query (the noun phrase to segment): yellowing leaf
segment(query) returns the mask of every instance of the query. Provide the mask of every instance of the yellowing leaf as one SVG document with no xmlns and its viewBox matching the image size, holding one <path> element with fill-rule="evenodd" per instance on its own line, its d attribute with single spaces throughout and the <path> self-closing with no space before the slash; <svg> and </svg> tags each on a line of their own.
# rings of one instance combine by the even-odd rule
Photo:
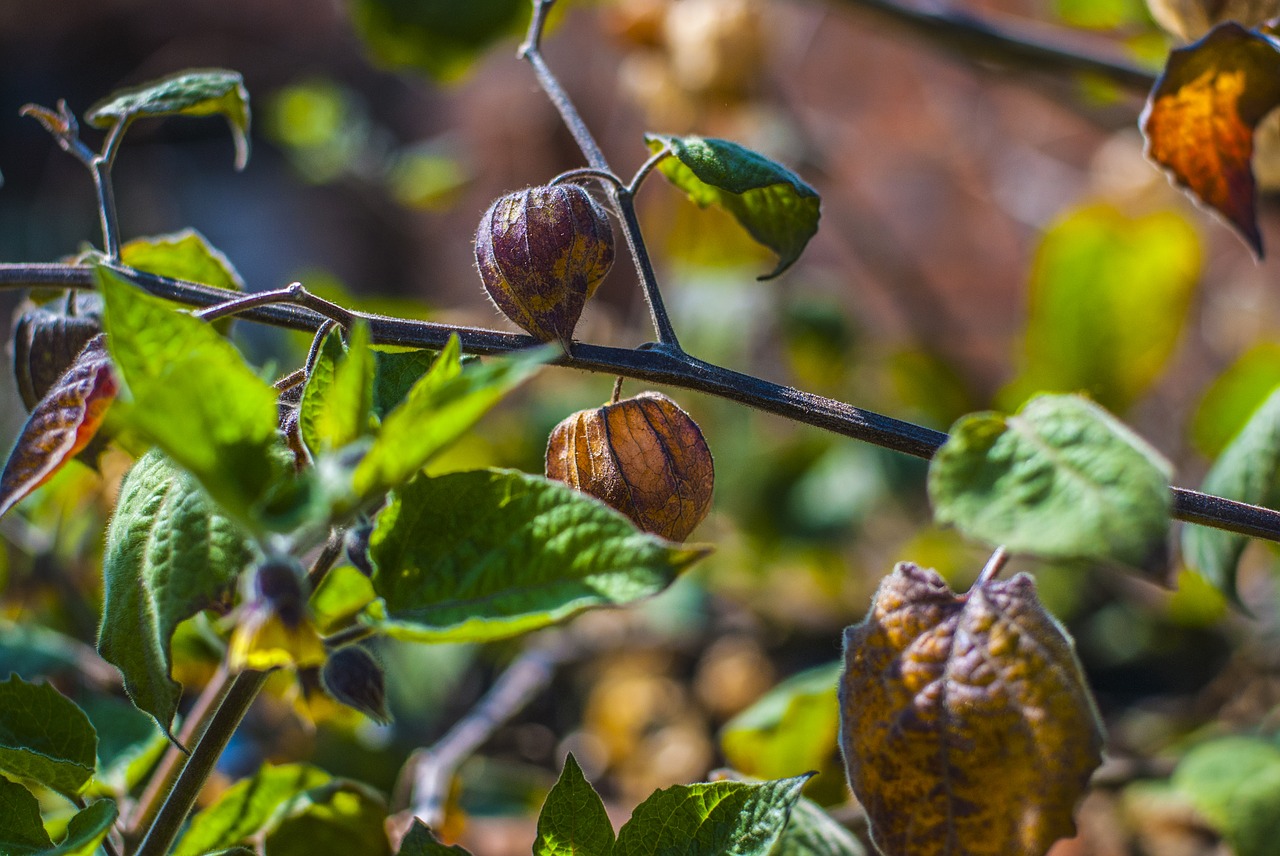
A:
<svg viewBox="0 0 1280 856">
<path fill-rule="evenodd" d="M 1259 258 L 1262 254 L 1262 241 L 1256 220 L 1256 184 L 1251 165 L 1255 129 L 1263 117 L 1280 104 L 1280 43 L 1234 22 L 1224 22 L 1195 44 L 1171 52 L 1165 71 L 1152 91 L 1140 123 L 1147 139 L 1147 156 L 1169 171 L 1174 181 L 1225 218 L 1239 233 Z"/>
<path fill-rule="evenodd" d="M 851 786 L 866 810 L 873 838 L 884 856 L 927 856 L 963 853 L 967 856 L 1041 856 L 1056 839 L 1074 834 L 1073 809 L 1101 758 L 1103 733 L 1070 639 L 1040 605 L 1031 578 L 1022 573 L 1007 581 L 981 582 L 964 595 L 955 595 L 936 572 L 903 561 L 881 585 L 867 619 L 845 631 L 845 671 L 840 684 L 841 738 Z"/>
</svg>

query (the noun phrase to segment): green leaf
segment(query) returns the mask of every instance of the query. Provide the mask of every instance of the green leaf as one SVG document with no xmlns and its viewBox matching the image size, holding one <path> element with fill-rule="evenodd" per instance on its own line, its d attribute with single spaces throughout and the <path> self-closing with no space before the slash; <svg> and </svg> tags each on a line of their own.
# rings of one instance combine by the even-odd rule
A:
<svg viewBox="0 0 1280 856">
<path fill-rule="evenodd" d="M 118 809 L 112 800 L 100 800 L 79 811 L 69 822 L 65 838 L 51 849 L 40 856 L 94 856 L 118 817 Z"/>
<path fill-rule="evenodd" d="M 91 648 L 78 640 L 33 623 L 22 623 L 0 619 L 0 662 L 6 672 L 13 672 L 29 681 L 42 676 L 55 678 L 66 675 L 88 676 L 92 679 L 98 678 L 113 679 L 110 668 L 97 659 Z"/>
<path fill-rule="evenodd" d="M 271 821 L 311 789 L 331 782 L 331 776 L 319 769 L 303 763 L 278 766 L 264 765 L 255 776 L 241 781 L 229 789 L 213 804 L 196 814 L 172 856 L 199 856 L 213 851 L 232 847 L 269 828 Z"/>
<path fill-rule="evenodd" d="M 767 856 L 779 838 L 808 776 L 792 778 L 755 784 L 731 781 L 673 786 L 656 792 L 638 806 L 620 831 L 613 853 L 620 856 Z"/>
<path fill-rule="evenodd" d="M 729 765 L 752 778 L 773 779 L 821 768 L 833 754 L 837 745 L 839 722 L 836 688 L 843 664 L 837 661 L 801 673 L 781 683 L 725 725 L 720 734 L 721 748 Z"/>
<path fill-rule="evenodd" d="M 614 845 L 614 832 L 602 800 L 591 784 L 587 781 L 573 755 L 568 754 L 560 778 L 547 796 L 538 818 L 537 837 L 533 846 L 533 856 L 610 856 Z"/>
<path fill-rule="evenodd" d="M 803 796 L 794 806 L 788 823 L 770 856 L 866 856 L 866 850 L 855 836 L 829 816 L 821 807 Z"/>
<path fill-rule="evenodd" d="M 305 388 L 299 411 L 299 423 L 304 441 L 313 455 L 341 448 L 370 432 L 375 364 L 369 345 L 370 334 L 368 324 L 356 323 L 351 330 L 349 345 L 344 349 L 341 330 L 335 328 L 327 334 Z"/>
<path fill-rule="evenodd" d="M 171 278 L 189 281 L 236 291 L 245 291 L 244 282 L 228 258 L 212 246 L 202 234 L 189 228 L 175 233 L 137 239 L 124 243 L 120 249 L 122 263 L 137 270 Z"/>
<path fill-rule="evenodd" d="M 92 695 L 83 700 L 83 708 L 98 736 L 97 755 L 97 773 L 88 793 L 101 796 L 125 794 L 141 781 L 169 744 L 167 736 L 157 728 L 154 719 L 125 700 L 105 695 Z"/>
<path fill-rule="evenodd" d="M 1190 799 L 1199 813 L 1203 815 L 1226 840 L 1236 856 L 1275 856 L 1280 853 L 1280 813 L 1275 809 L 1280 803 L 1280 748 L 1268 741 L 1250 737 L 1225 737 L 1197 746 L 1183 757 L 1172 777 L 1172 784 Z"/>
<path fill-rule="evenodd" d="M 508 393 L 531 376 L 557 352 L 554 347 L 539 348 L 510 358 L 463 366 L 460 359 L 460 342 L 455 335 L 448 342 L 428 372 L 413 385 L 404 401 L 387 415 L 373 444 L 354 472 L 353 481 L 356 494 L 363 497 L 375 496 L 404 482 L 416 473 L 434 456 L 467 432 Z"/>
<path fill-rule="evenodd" d="M 87 717 L 76 705 L 48 684 L 32 684 L 12 675 L 0 684 L 0 772 L 20 778 L 30 779 L 72 799 L 78 795 L 94 773 L 97 737 Z"/>
<path fill-rule="evenodd" d="M 1086 392 L 1101 405 L 1113 411 L 1125 411 L 1162 374 L 1179 340 L 1202 267 L 1202 251 L 1197 232 L 1180 213 L 1167 210 L 1133 218 L 1110 206 L 1096 205 L 1076 210 L 1046 231 L 1032 267 L 1023 371 L 1001 397 L 1011 408 L 1038 391 Z"/>
<path fill-rule="evenodd" d="M 755 152 L 729 141 L 692 136 L 686 137 L 647 134 L 645 138 L 650 150 L 656 153 L 665 147 L 674 154 L 659 163 L 658 169 L 675 185 L 686 192 L 692 201 L 704 208 L 714 204 L 728 211 L 756 241 L 778 254 L 779 261 L 775 269 L 761 279 L 777 277 L 795 262 L 817 230 L 820 213 L 820 199 L 817 192 L 788 169 Z"/>
<path fill-rule="evenodd" d="M 397 856 L 471 856 L 468 850 L 456 845 L 446 846 L 439 842 L 428 827 L 419 820 L 415 819 L 411 828 L 401 843 Z"/>
<path fill-rule="evenodd" d="M 1232 439 L 1239 433 L 1251 416 L 1280 384 L 1280 344 L 1265 341 L 1247 350 L 1209 386 L 1198 405 L 1191 424 L 1191 438 L 1196 447 L 1209 458 L 1217 457 Z"/>
<path fill-rule="evenodd" d="M 90 107 L 84 116 L 94 127 L 107 128 L 122 122 L 126 125 L 138 118 L 184 115 L 189 116 L 221 115 L 225 117 L 235 140 L 237 170 L 243 169 L 249 157 L 249 142 L 248 133 L 250 121 L 249 98 L 240 73 L 221 69 L 200 69 L 181 72 L 132 88 L 117 91 Z"/>
<path fill-rule="evenodd" d="M 477 56 L 496 40 L 523 32 L 529 17 L 530 5 L 526 0 L 470 0 L 464 5 L 452 0 L 356 0 L 351 6 L 351 14 L 357 30 L 374 58 L 382 65 L 395 70 L 410 69 L 424 72 L 441 81 L 455 80 L 467 71 Z"/>
<path fill-rule="evenodd" d="M 0 776 L 0 852 L 10 856 L 35 856 L 43 853 L 54 846 L 41 821 L 39 801 L 24 786 Z"/>
<path fill-rule="evenodd" d="M 413 385 L 429 370 L 439 356 L 439 352 L 430 350 L 390 351 L 375 349 L 373 353 L 375 366 L 373 397 L 374 414 L 381 420 L 404 401 Z"/>
<path fill-rule="evenodd" d="M 371 582 L 361 571 L 350 565 L 339 565 L 328 572 L 309 599 L 309 607 L 316 629 L 324 636 L 350 625 L 361 612 L 378 597 Z"/>
<path fill-rule="evenodd" d="M 1278 387 L 1252 416 L 1241 431 L 1222 452 L 1206 476 L 1201 491 L 1251 504 L 1273 507 L 1280 498 L 1280 388 Z M 1205 526 L 1187 525 L 1182 532 L 1183 560 L 1233 600 L 1237 598 L 1236 573 L 1240 558 L 1249 542 L 1247 536 Z"/>
<path fill-rule="evenodd" d="M 277 428 L 276 391 L 256 375 L 237 351 L 208 324 L 171 308 L 163 301 L 149 295 L 103 266 L 96 268 L 96 281 L 105 301 L 105 324 L 114 365 L 133 396 L 126 409 L 127 421 L 195 477 L 221 507 L 250 526 L 273 525 L 288 529 L 298 522 L 287 514 L 297 503 L 297 485 Z"/>
<path fill-rule="evenodd" d="M 126 689 L 135 705 L 155 718 L 167 734 L 181 696 L 181 685 L 171 679 L 170 641 L 178 624 L 203 610 L 228 601 L 240 572 L 252 562 L 253 553 L 243 532 L 216 509 L 195 480 L 154 449 L 135 462 L 121 486 L 116 511 L 108 529 L 104 558 L 105 600 L 98 642 L 99 653 L 122 672 Z"/>
<path fill-rule="evenodd" d="M 512 636 L 551 624 L 588 608 L 624 604 L 662 591 L 705 551 L 679 547 L 637 530 L 629 520 L 601 503 L 556 482 L 514 471 L 473 471 L 434 477 L 419 476 L 395 493 L 378 516 L 370 545 L 374 589 L 385 600 L 370 610 L 379 628 L 392 635 L 422 641 L 484 641 Z"/>
<path fill-rule="evenodd" d="M 1011 551 L 1061 559 L 1076 558 L 1120 561 L 1142 569 L 1163 564 L 1171 513 L 1170 464 L 1140 438 L 1100 407 L 1078 396 L 1043 395 L 1031 400 L 1014 416 L 988 412 L 963 416 L 952 428 L 951 436 L 930 463 L 928 489 L 938 523 L 952 524 L 968 536 L 1008 547 Z"/>
<path fill-rule="evenodd" d="M 367 856 L 389 856 L 390 848 L 384 828 L 387 812 L 383 800 L 366 787 L 353 782 L 336 780 L 311 789 L 290 805 L 286 814 L 275 822 L 265 840 L 265 852 L 273 856 L 314 856 L 318 852 Z M 318 849 L 317 842 L 324 842 Z"/>
</svg>

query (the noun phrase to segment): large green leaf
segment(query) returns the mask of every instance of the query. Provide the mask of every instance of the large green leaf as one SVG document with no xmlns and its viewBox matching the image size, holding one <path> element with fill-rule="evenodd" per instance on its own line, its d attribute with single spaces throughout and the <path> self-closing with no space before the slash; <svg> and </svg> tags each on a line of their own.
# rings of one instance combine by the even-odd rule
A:
<svg viewBox="0 0 1280 856">
<path fill-rule="evenodd" d="M 803 797 L 794 805 L 788 824 L 771 852 L 770 856 L 866 856 L 866 850 L 856 837 L 832 818 L 819 805 Z"/>
<path fill-rule="evenodd" d="M 560 778 L 547 796 L 538 818 L 537 835 L 533 847 L 533 856 L 610 856 L 614 845 L 615 835 L 603 802 L 591 784 L 587 781 L 573 755 L 568 754 Z"/>
<path fill-rule="evenodd" d="M 254 373 L 238 352 L 207 323 L 172 309 L 164 301 L 150 296 L 101 265 L 96 270 L 96 280 L 104 297 L 109 346 L 117 370 L 133 397 L 127 408 L 127 421 L 194 476 L 223 508 L 249 525 L 273 524 L 287 529 L 297 522 L 288 516 L 298 499 L 287 452 L 277 431 L 276 391 Z"/>
<path fill-rule="evenodd" d="M 1133 218 L 1110 206 L 1090 206 L 1073 212 L 1046 231 L 1032 267 L 1022 372 L 1002 397 L 1012 408 L 1037 391 L 1085 392 L 1113 412 L 1127 409 L 1161 375 L 1181 335 L 1202 266 L 1202 253 L 1197 232 L 1182 215 L 1169 210 Z"/>
<path fill-rule="evenodd" d="M 116 512 L 109 526 L 104 556 L 105 600 L 97 647 L 104 658 L 121 670 L 130 698 L 168 733 L 181 695 L 181 686 L 171 678 L 170 641 L 178 624 L 205 609 L 227 601 L 242 570 L 252 561 L 253 552 L 243 531 L 219 512 L 195 480 L 155 449 L 137 460 L 121 486 Z"/>
<path fill-rule="evenodd" d="M 656 792 L 638 806 L 619 832 L 613 853 L 620 856 L 767 856 L 779 839 L 808 776 L 801 776 L 756 784 L 732 781 L 673 786 Z"/>
<path fill-rule="evenodd" d="M 320 852 L 366 856 L 390 856 L 390 847 L 384 827 L 387 816 L 386 806 L 382 799 L 368 788 L 349 781 L 335 780 L 309 790 L 293 803 L 283 815 L 273 822 L 271 830 L 265 838 L 264 851 L 268 856 L 316 856 L 318 841 L 323 841 Z"/>
<path fill-rule="evenodd" d="M 366 323 L 358 323 L 351 329 L 349 345 L 344 348 L 341 331 L 335 328 L 326 336 L 305 387 L 299 411 L 299 423 L 304 441 L 313 455 L 343 447 L 370 431 L 375 371 L 374 357 L 369 347 L 369 329 Z"/>
<path fill-rule="evenodd" d="M 732 767 L 753 778 L 770 779 L 794 775 L 821 768 L 836 750 L 839 722 L 836 687 L 844 664 L 837 661 L 801 673 L 780 684 L 725 725 L 720 734 L 721 747 L 726 759 Z"/>
<path fill-rule="evenodd" d="M 962 417 L 952 428 L 951 436 L 930 463 L 928 490 L 938 523 L 953 524 L 964 534 L 1014 551 L 1052 558 L 1082 558 L 1120 561 L 1140 568 L 1154 568 L 1164 561 L 1171 511 L 1171 466 L 1152 448 L 1099 406 L 1075 395 L 1045 395 L 1032 399 L 1014 416 L 988 412 Z"/>
<path fill-rule="evenodd" d="M 127 124 L 138 118 L 185 115 L 198 116 L 221 115 L 225 117 L 235 140 L 237 170 L 243 169 L 248 159 L 250 114 L 248 93 L 238 72 L 220 69 L 200 69 L 181 72 L 135 87 L 115 92 L 90 107 L 84 116 L 95 127 L 107 128 L 122 122 Z"/>
<path fill-rule="evenodd" d="M 419 476 L 394 493 L 378 516 L 370 547 L 375 591 L 384 599 L 371 610 L 381 629 L 394 635 L 424 641 L 482 641 L 515 635 L 559 621 L 586 608 L 625 604 L 662 590 L 705 551 L 680 547 L 638 531 L 630 521 L 598 501 L 546 479 L 512 471 L 473 471 L 434 477 Z"/>
<path fill-rule="evenodd" d="M 413 385 L 403 402 L 386 416 L 373 444 L 353 474 L 354 491 L 359 497 L 373 497 L 402 483 L 419 471 L 429 460 L 472 428 L 476 422 L 514 388 L 530 377 L 557 352 L 552 348 L 541 348 L 509 358 L 462 366 L 459 341 L 456 336 L 450 339 L 428 372 Z"/>
<path fill-rule="evenodd" d="M 51 849 L 40 856 L 95 856 L 101 843 L 106 837 L 118 816 L 118 809 L 112 800 L 98 800 L 80 811 L 70 820 L 65 838 Z"/>
<path fill-rule="evenodd" d="M 94 773 L 97 737 L 87 717 L 76 705 L 48 684 L 32 684 L 12 674 L 6 681 L 0 682 L 0 772 L 34 781 L 71 798 L 79 794 Z"/>
<path fill-rule="evenodd" d="M 20 784 L 0 776 L 0 852 L 10 856 L 34 856 L 45 853 L 53 844 L 42 823 L 39 803 L 33 794 Z"/>
<path fill-rule="evenodd" d="M 1205 492 L 1255 505 L 1274 506 L 1280 498 L 1280 387 L 1252 415 L 1240 432 L 1223 451 L 1206 476 L 1201 489 Z M 1246 536 L 1211 527 L 1188 525 L 1183 529 L 1182 544 L 1184 561 L 1230 597 L 1236 597 L 1236 571 L 1239 560 L 1249 540 Z"/>
<path fill-rule="evenodd" d="M 1280 850 L 1280 748 L 1268 741 L 1250 737 L 1225 737 L 1197 746 L 1183 757 L 1172 778 L 1173 785 L 1191 799 L 1196 808 L 1228 842 L 1236 856 L 1278 856 Z"/>
<path fill-rule="evenodd" d="M 228 258 L 210 244 L 200 232 L 188 228 L 175 233 L 135 239 L 123 244 L 120 249 L 122 263 L 138 270 L 162 276 L 194 282 L 236 291 L 244 291 L 243 281 Z"/>
<path fill-rule="evenodd" d="M 654 153 L 666 148 L 674 155 L 663 160 L 657 168 L 674 184 L 687 193 L 691 200 L 703 208 L 713 204 L 726 209 L 759 243 L 778 253 L 779 263 L 764 279 L 778 276 L 795 262 L 817 230 L 820 213 L 820 198 L 816 191 L 788 169 L 761 155 L 730 141 L 692 136 L 684 137 L 648 134 L 645 141 Z"/>
<path fill-rule="evenodd" d="M 465 73 L 475 58 L 489 45 L 500 38 L 517 35 L 525 28 L 531 6 L 526 0 L 471 0 L 463 5 L 451 0 L 356 0 L 351 5 L 351 14 L 357 29 L 374 58 L 391 69 L 407 68 L 425 72 L 440 80 L 453 80 Z"/>
<path fill-rule="evenodd" d="M 196 814 L 172 856 L 201 856 L 212 851 L 230 848 L 261 832 L 273 828 L 272 820 L 285 813 L 291 805 L 300 804 L 306 791 L 328 784 L 332 779 L 326 772 L 305 764 L 291 764 L 279 766 L 264 765 L 255 776 L 241 781 L 228 790 L 214 803 Z"/>
<path fill-rule="evenodd" d="M 415 819 L 411 828 L 403 840 L 396 856 L 471 856 L 468 850 L 456 845 L 446 846 L 438 841 L 427 826 L 420 821 Z"/>
</svg>

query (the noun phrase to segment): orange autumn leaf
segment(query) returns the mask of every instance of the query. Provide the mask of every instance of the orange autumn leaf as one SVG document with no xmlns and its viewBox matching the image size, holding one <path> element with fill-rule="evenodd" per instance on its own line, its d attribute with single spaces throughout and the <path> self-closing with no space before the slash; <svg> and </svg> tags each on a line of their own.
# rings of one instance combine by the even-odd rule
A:
<svg viewBox="0 0 1280 856">
<path fill-rule="evenodd" d="M 1101 757 L 1103 733 L 1070 640 L 1038 602 L 1032 579 L 1022 573 L 1009 580 L 980 582 L 964 595 L 955 595 L 936 572 L 903 561 L 881 585 L 866 621 L 845 631 L 845 670 L 840 683 L 841 741 L 852 789 L 866 811 L 873 839 L 884 856 L 1042 856 L 1057 839 L 1074 834 L 1073 811 Z"/>
<path fill-rule="evenodd" d="M 1219 25 L 1201 40 L 1186 47 L 1172 51 L 1165 70 L 1150 95 L 1140 124 L 1146 136 L 1148 157 L 1166 169 L 1176 183 L 1190 191 L 1199 201 L 1219 213 L 1237 230 L 1259 258 L 1263 255 L 1262 241 L 1256 218 L 1256 184 L 1251 164 L 1255 128 L 1265 115 L 1280 104 L 1280 43 L 1231 21 Z"/>
<path fill-rule="evenodd" d="M 105 346 L 105 334 L 99 334 L 89 341 L 71 365 L 35 406 L 22 430 L 0 478 L 0 517 L 6 513 L 22 499 L 50 478 L 67 462 L 87 446 L 97 431 L 118 389 Z"/>
</svg>

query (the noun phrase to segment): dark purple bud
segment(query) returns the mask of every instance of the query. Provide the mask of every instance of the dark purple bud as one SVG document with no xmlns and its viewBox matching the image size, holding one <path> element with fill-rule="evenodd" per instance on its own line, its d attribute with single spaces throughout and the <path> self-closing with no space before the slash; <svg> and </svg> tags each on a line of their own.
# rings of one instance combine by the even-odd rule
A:
<svg viewBox="0 0 1280 856">
<path fill-rule="evenodd" d="M 386 707 L 385 677 L 381 665 L 360 645 L 351 645 L 331 652 L 323 667 L 322 676 L 323 683 L 330 696 L 339 702 L 365 714 L 380 724 L 388 724 L 392 719 Z"/>
</svg>

